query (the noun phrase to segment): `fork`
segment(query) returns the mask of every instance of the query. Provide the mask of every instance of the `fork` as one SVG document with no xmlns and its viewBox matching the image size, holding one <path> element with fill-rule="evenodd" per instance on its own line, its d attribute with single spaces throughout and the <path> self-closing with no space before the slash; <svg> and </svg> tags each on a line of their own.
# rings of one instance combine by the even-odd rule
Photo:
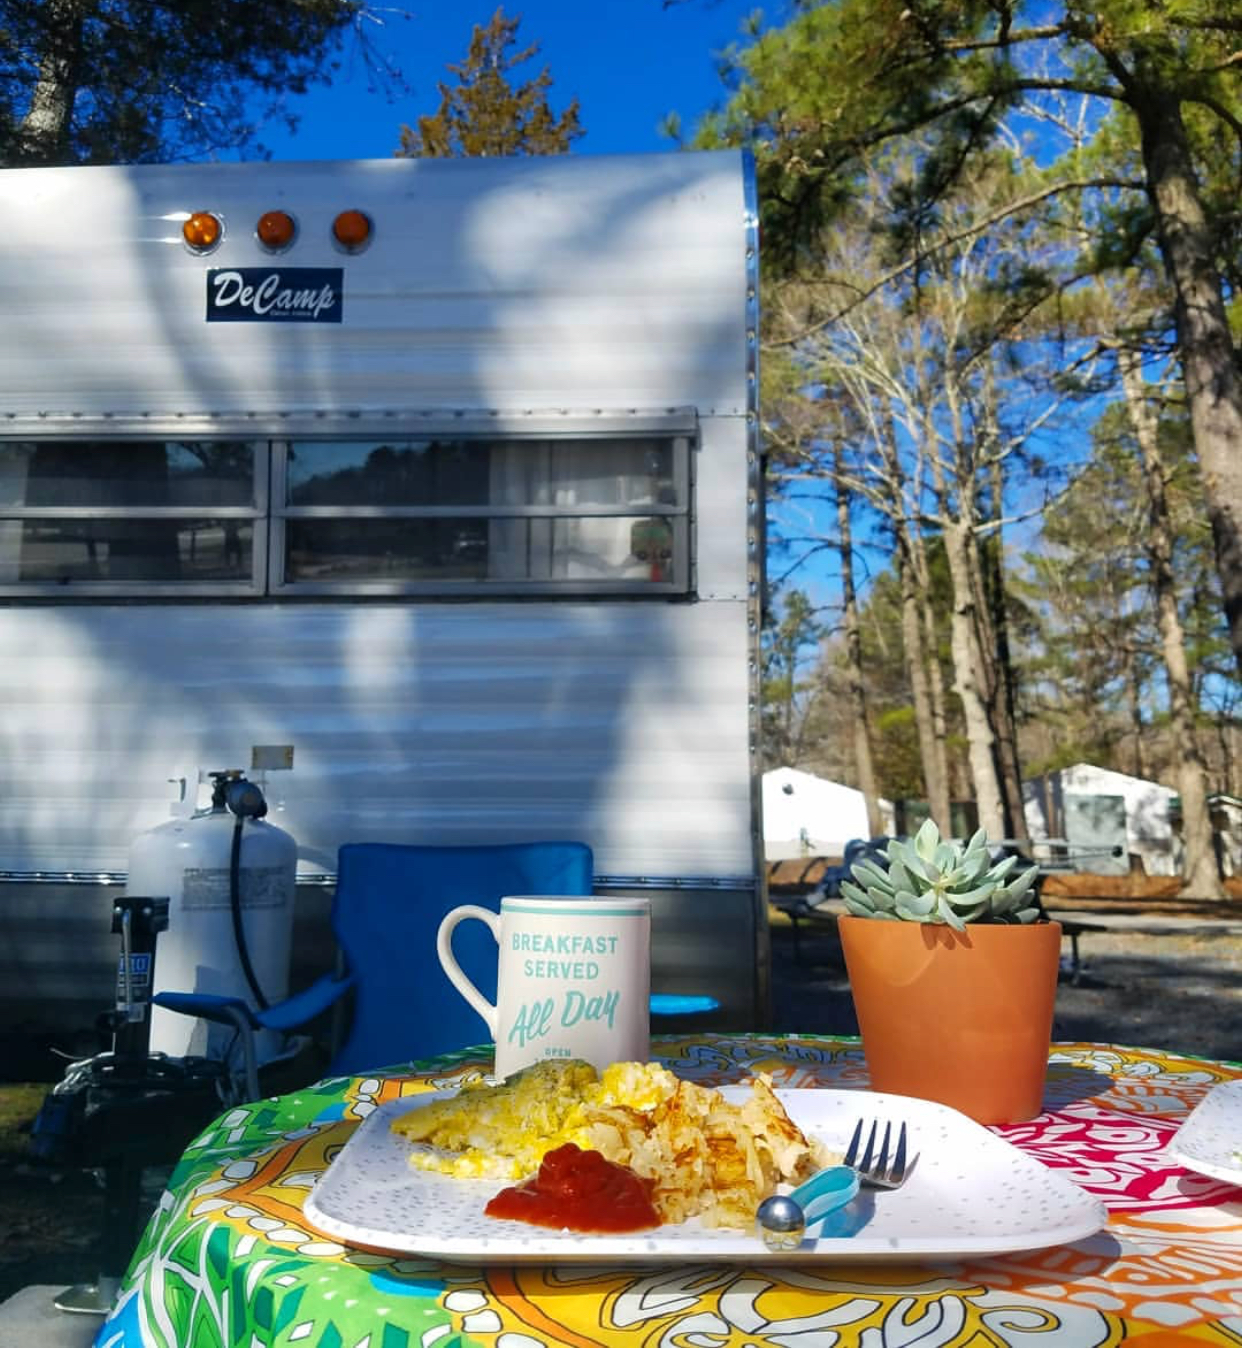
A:
<svg viewBox="0 0 1242 1349">
<path fill-rule="evenodd" d="M 892 1121 L 886 1121 L 878 1157 L 874 1152 L 879 1121 L 873 1121 L 861 1159 L 858 1153 L 866 1120 L 859 1118 L 842 1163 L 825 1168 L 787 1194 L 775 1194 L 762 1201 L 756 1210 L 756 1225 L 760 1236 L 771 1251 L 784 1252 L 798 1249 L 807 1231 L 850 1202 L 862 1184 L 883 1189 L 897 1189 L 907 1178 L 907 1129 L 904 1120 L 899 1124 L 896 1148 L 890 1164 L 889 1150 L 892 1139 Z"/>
<path fill-rule="evenodd" d="M 864 1150 L 860 1159 L 858 1153 L 866 1120 L 860 1119 L 856 1125 L 842 1163 L 856 1170 L 863 1184 L 882 1189 L 895 1189 L 904 1183 L 907 1175 L 907 1129 L 904 1120 L 900 1123 L 896 1146 L 890 1164 L 889 1155 L 893 1121 L 886 1121 L 878 1156 L 874 1156 L 879 1121 L 872 1121 Z"/>
</svg>

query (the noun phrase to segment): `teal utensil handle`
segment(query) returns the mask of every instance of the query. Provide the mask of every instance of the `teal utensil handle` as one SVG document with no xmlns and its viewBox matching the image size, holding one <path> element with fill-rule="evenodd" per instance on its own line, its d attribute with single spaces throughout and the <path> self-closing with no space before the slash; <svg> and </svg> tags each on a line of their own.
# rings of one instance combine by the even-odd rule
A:
<svg viewBox="0 0 1242 1349">
<path fill-rule="evenodd" d="M 794 1189 L 789 1196 L 803 1208 L 808 1226 L 842 1207 L 855 1197 L 860 1187 L 860 1178 L 855 1168 L 839 1165 L 823 1169 Z"/>
</svg>

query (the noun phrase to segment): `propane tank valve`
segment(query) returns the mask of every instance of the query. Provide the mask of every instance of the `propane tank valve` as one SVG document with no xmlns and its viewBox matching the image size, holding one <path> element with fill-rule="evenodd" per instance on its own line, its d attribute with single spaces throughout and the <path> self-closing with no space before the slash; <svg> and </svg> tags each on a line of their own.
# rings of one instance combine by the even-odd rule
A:
<svg viewBox="0 0 1242 1349">
<path fill-rule="evenodd" d="M 241 770 L 221 770 L 210 773 L 213 785 L 212 798 L 212 810 L 218 812 L 226 809 L 239 818 L 262 819 L 267 813 L 268 807 L 261 789 L 245 778 Z"/>
<path fill-rule="evenodd" d="M 262 792 L 258 786 L 243 778 L 229 782 L 225 789 L 225 801 L 229 810 L 240 819 L 248 818 L 259 819 L 266 815 L 268 807 Z"/>
</svg>

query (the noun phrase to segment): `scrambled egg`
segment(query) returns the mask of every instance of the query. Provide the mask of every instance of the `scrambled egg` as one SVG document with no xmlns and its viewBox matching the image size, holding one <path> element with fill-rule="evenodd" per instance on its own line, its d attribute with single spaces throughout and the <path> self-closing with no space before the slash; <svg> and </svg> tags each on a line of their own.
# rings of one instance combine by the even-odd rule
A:
<svg viewBox="0 0 1242 1349">
<path fill-rule="evenodd" d="M 433 1102 L 396 1119 L 391 1127 L 414 1142 L 431 1145 L 411 1153 L 411 1165 L 461 1178 L 519 1179 L 535 1172 L 545 1153 L 569 1140 L 586 1148 L 582 1132 L 584 1109 L 589 1106 L 624 1106 L 637 1110 L 649 1110 L 673 1093 L 678 1079 L 658 1064 L 618 1063 L 608 1066 L 601 1080 L 592 1065 L 580 1060 L 544 1060 L 530 1066 L 498 1086 L 470 1083 L 455 1097 Z"/>
<path fill-rule="evenodd" d="M 783 1181 L 800 1181 L 833 1160 L 817 1142 L 808 1139 L 789 1118 L 764 1073 L 751 1082 L 752 1096 L 739 1106 L 728 1103 L 719 1091 L 679 1079 L 658 1063 L 621 1062 L 610 1065 L 600 1078 L 589 1063 L 574 1061 L 540 1061 L 498 1086 L 471 1085 L 455 1096 L 406 1113 L 393 1122 L 393 1129 L 417 1145 L 409 1156 L 412 1166 L 461 1178 L 519 1179 L 533 1173 L 546 1153 L 567 1142 L 592 1150 L 652 1181 L 652 1200 L 663 1222 L 678 1222 L 697 1213 L 708 1226 L 749 1226 L 757 1205 Z"/>
<path fill-rule="evenodd" d="M 397 1118 L 391 1127 L 414 1142 L 432 1145 L 411 1153 L 412 1166 L 464 1178 L 518 1179 L 535 1171 L 544 1154 L 565 1140 L 560 1137 L 570 1113 L 579 1107 L 587 1089 L 599 1086 L 593 1066 L 580 1060 L 542 1060 L 495 1087 L 476 1082 L 468 1085 L 455 1097 L 432 1102 Z"/>
</svg>

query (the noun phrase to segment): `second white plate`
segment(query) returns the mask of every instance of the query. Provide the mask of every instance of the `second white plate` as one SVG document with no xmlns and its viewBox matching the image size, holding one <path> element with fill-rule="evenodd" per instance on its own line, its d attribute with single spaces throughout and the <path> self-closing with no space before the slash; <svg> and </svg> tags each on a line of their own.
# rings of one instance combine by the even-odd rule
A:
<svg viewBox="0 0 1242 1349">
<path fill-rule="evenodd" d="M 1193 1110 L 1166 1147 L 1169 1154 L 1183 1166 L 1214 1178 L 1242 1185 L 1242 1079 L 1215 1085 Z"/>
<path fill-rule="evenodd" d="M 949 1107 L 919 1100 L 876 1093 L 822 1089 L 790 1089 L 777 1092 L 795 1123 L 841 1152 L 858 1117 L 907 1121 L 914 1164 L 905 1185 L 894 1191 L 864 1190 L 833 1222 L 831 1232 L 806 1240 L 797 1252 L 772 1253 L 753 1232 L 704 1228 L 697 1219 L 636 1234 L 600 1235 L 550 1230 L 484 1216 L 484 1205 L 503 1186 L 497 1181 L 463 1181 L 410 1168 L 407 1143 L 390 1129 L 393 1118 L 429 1100 L 417 1095 L 382 1105 L 363 1122 L 309 1194 L 303 1207 L 308 1223 L 344 1243 L 478 1264 L 742 1261 L 746 1262 L 942 1260 L 1045 1248 L 1090 1236 L 1108 1221 L 1104 1205 L 1067 1179 Z M 723 1093 L 736 1102 L 749 1096 L 749 1088 L 729 1087 Z"/>
</svg>

